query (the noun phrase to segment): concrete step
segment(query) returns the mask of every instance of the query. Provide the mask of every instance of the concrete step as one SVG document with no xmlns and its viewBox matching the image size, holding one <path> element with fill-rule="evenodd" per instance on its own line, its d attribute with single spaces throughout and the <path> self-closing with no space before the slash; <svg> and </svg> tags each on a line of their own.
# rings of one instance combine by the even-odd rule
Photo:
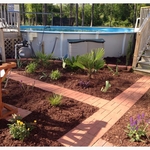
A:
<svg viewBox="0 0 150 150">
<path fill-rule="evenodd" d="M 142 55 L 141 57 L 141 61 L 145 61 L 149 62 L 150 60 L 150 55 Z"/>
<path fill-rule="evenodd" d="M 150 48 L 145 50 L 143 55 L 148 55 L 149 57 L 150 53 Z"/>
<path fill-rule="evenodd" d="M 150 62 L 140 61 L 136 64 L 138 64 L 138 68 L 146 69 L 150 69 Z"/>
<path fill-rule="evenodd" d="M 133 69 L 135 73 L 137 73 L 145 75 L 150 75 L 150 69 L 143 69 L 139 68 L 135 68 Z"/>
</svg>

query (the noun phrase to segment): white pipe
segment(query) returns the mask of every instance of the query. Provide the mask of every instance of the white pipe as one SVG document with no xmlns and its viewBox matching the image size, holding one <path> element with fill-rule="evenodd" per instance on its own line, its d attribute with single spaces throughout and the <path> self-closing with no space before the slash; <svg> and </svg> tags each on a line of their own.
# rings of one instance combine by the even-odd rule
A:
<svg viewBox="0 0 150 150">
<path fill-rule="evenodd" d="M 23 46 L 23 44 L 15 44 L 15 59 L 17 59 L 17 46 Z"/>
<path fill-rule="evenodd" d="M 63 43 L 64 33 L 62 31 L 60 34 L 60 58 L 63 58 L 63 54 L 62 51 L 63 47 Z"/>
<path fill-rule="evenodd" d="M 124 34 L 122 46 L 122 52 L 121 56 L 125 55 L 124 54 L 125 48 L 126 37 L 126 34 Z"/>
<path fill-rule="evenodd" d="M 100 32 L 96 32 L 96 39 L 99 39 L 99 36 Z"/>
</svg>

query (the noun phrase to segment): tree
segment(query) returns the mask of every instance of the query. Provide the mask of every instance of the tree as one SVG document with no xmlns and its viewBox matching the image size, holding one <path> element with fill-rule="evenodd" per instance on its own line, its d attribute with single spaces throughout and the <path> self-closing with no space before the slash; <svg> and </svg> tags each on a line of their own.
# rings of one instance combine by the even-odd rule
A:
<svg viewBox="0 0 150 150">
<path fill-rule="evenodd" d="M 92 4 L 91 11 L 91 26 L 93 26 L 93 22 L 94 12 L 94 4 Z"/>
<path fill-rule="evenodd" d="M 78 26 L 78 3 L 76 3 L 76 26 Z"/>
<path fill-rule="evenodd" d="M 60 26 L 62 26 L 62 3 L 60 3 Z"/>
<path fill-rule="evenodd" d="M 84 4 L 82 4 L 82 26 L 84 26 Z"/>
<path fill-rule="evenodd" d="M 71 21 L 73 8 L 73 4 L 70 4 L 70 8 L 69 21 L 69 25 L 71 25 Z"/>
<path fill-rule="evenodd" d="M 47 25 L 47 14 L 44 14 L 42 15 L 43 25 Z M 42 7 L 42 12 L 47 13 L 47 4 L 43 4 Z"/>
<path fill-rule="evenodd" d="M 25 24 L 25 8 L 24 4 L 20 4 L 22 9 L 21 10 L 22 15 L 20 16 L 22 16 L 21 21 L 23 24 L 24 26 Z"/>
</svg>

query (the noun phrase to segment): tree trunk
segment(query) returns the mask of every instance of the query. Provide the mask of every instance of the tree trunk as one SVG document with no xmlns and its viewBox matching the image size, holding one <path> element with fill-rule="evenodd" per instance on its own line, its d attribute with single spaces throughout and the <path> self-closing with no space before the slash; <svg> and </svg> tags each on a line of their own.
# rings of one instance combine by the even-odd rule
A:
<svg viewBox="0 0 150 150">
<path fill-rule="evenodd" d="M 70 10 L 69 23 L 70 27 L 71 25 L 71 20 L 72 16 L 73 4 L 70 4 Z"/>
<path fill-rule="evenodd" d="M 110 4 L 110 25 L 109 25 L 111 28 L 112 24 L 112 10 L 113 4 Z"/>
<path fill-rule="evenodd" d="M 137 14 L 136 16 L 137 9 L 137 5 L 136 4 L 132 4 L 135 6 L 133 6 L 134 8 L 134 12 L 133 21 L 133 25 L 132 25 L 134 29 L 136 21 L 136 18 Z"/>
<path fill-rule="evenodd" d="M 91 13 L 91 28 L 93 26 L 93 22 L 94 14 L 94 4 L 92 4 Z"/>
<path fill-rule="evenodd" d="M 24 4 L 20 4 L 22 5 L 21 9 L 22 7 L 21 13 L 22 13 L 21 17 L 22 15 L 21 20 L 21 22 L 24 26 L 25 24 L 25 12 L 24 14 L 25 10 Z"/>
<path fill-rule="evenodd" d="M 84 26 L 84 4 L 82 4 L 82 26 Z"/>
<path fill-rule="evenodd" d="M 78 3 L 76 3 L 76 26 L 78 26 Z"/>
<path fill-rule="evenodd" d="M 60 5 L 60 26 L 62 26 L 62 2 Z"/>
<path fill-rule="evenodd" d="M 47 14 L 44 14 L 42 15 L 43 25 L 47 25 Z M 43 6 L 42 10 L 43 9 L 42 11 L 45 13 L 47 13 L 47 4 L 43 4 L 42 6 Z"/>
</svg>

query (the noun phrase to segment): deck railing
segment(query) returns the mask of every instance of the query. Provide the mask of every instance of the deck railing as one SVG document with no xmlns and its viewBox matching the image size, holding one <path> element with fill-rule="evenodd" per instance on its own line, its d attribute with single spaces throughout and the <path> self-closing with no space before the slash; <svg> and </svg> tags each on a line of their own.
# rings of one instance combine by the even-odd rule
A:
<svg viewBox="0 0 150 150">
<path fill-rule="evenodd" d="M 145 46 L 146 46 L 146 42 L 150 35 L 150 12 L 144 20 L 137 33 L 136 38 L 136 43 L 134 53 L 133 62 L 132 66 L 133 68 L 136 67 L 136 66 L 138 59 L 144 50 Z"/>
<path fill-rule="evenodd" d="M 7 4 L 0 4 L 0 28 L 1 26 L 4 30 L 15 31 L 20 32 L 20 15 L 18 10 L 18 12 L 9 10 L 9 5 Z"/>
<path fill-rule="evenodd" d="M 143 24 L 144 20 L 150 12 L 150 6 L 146 6 L 148 7 L 141 7 L 140 12 L 140 21 L 139 26 L 141 26 Z"/>
</svg>

